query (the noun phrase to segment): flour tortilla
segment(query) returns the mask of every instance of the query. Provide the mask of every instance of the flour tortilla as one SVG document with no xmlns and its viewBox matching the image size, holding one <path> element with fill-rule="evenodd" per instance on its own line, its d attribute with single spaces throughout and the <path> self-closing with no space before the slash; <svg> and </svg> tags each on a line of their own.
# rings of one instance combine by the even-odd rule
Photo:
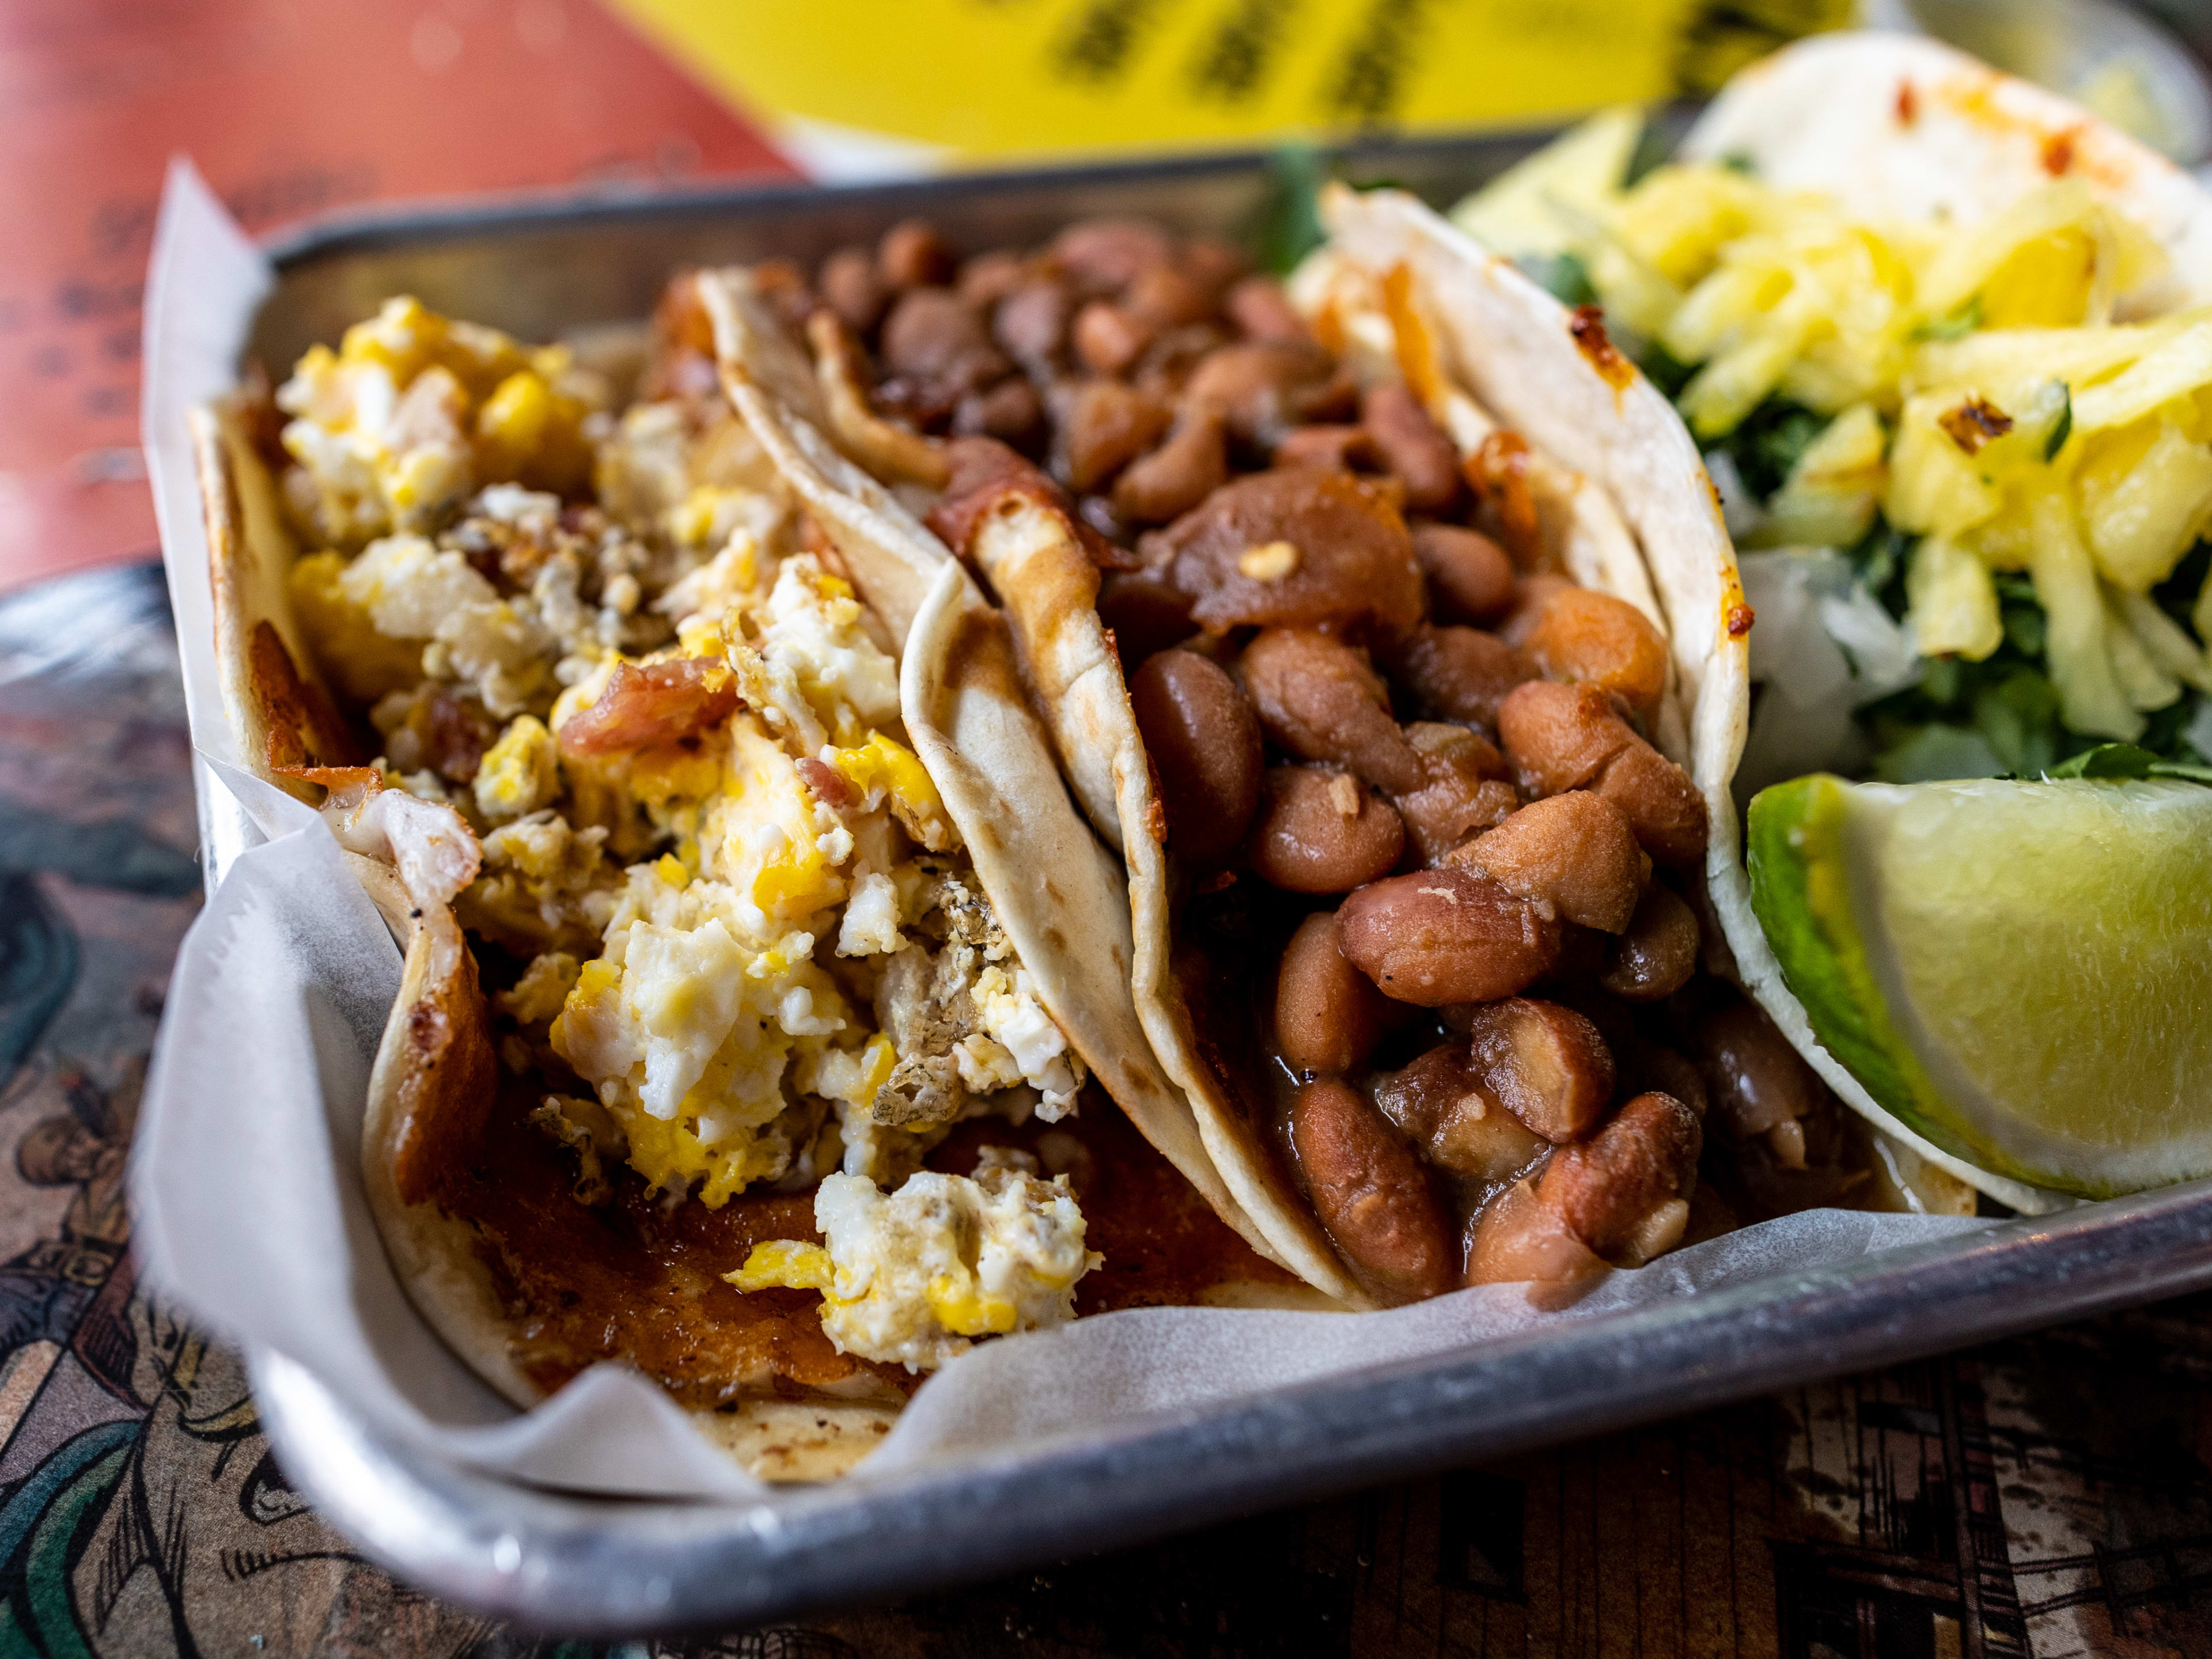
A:
<svg viewBox="0 0 2212 1659">
<path fill-rule="evenodd" d="M 1578 582 L 1622 597 L 1668 629 L 1671 617 L 1694 619 L 1674 634 L 1673 674 L 1654 735 L 1663 750 L 1685 764 L 1711 757 L 1698 781 L 1713 811 L 1717 860 L 1736 866 L 1726 781 L 1743 739 L 1747 706 L 1744 644 L 1727 635 L 1727 614 L 1741 602 L 1732 556 L 1701 461 L 1665 400 L 1638 377 L 1618 390 L 1583 356 L 1559 304 L 1509 266 L 1489 259 L 1413 198 L 1390 191 L 1358 196 L 1338 187 L 1322 204 L 1332 242 L 1292 288 L 1309 306 L 1340 305 L 1352 331 L 1346 355 L 1366 378 L 1403 374 L 1466 454 L 1501 426 L 1518 431 L 1533 447 L 1530 478 L 1546 541 Z M 1158 1066 L 1179 1092 L 1219 1180 L 1201 1185 L 1226 1218 L 1317 1289 L 1351 1305 L 1365 1300 L 1305 1203 L 1202 1054 L 1170 969 L 1175 885 L 1159 805 L 1117 659 L 1095 611 L 1098 574 L 1057 514 L 1012 495 L 975 534 L 973 551 L 1010 625 L 1024 681 L 1054 739 L 1067 780 L 1095 825 L 1122 848 L 1129 932 L 1099 935 L 1134 943 L 1127 991 Z M 791 483 L 839 536 L 838 524 L 874 551 L 892 534 L 912 559 L 951 562 L 950 554 L 890 493 L 814 428 L 830 416 L 802 355 L 741 286 L 723 291 L 727 349 L 738 361 L 732 393 Z M 1382 296 L 1401 270 L 1401 314 L 1394 325 Z M 918 626 L 908 672 L 937 651 Z M 974 585 L 945 578 L 945 605 Z"/>
<path fill-rule="evenodd" d="M 993 606 L 945 545 L 884 486 L 823 435 L 828 415 L 805 360 L 738 270 L 702 276 L 700 295 L 714 322 L 727 394 L 789 485 L 830 538 L 863 592 L 902 640 L 902 715 L 1046 1008 L 1133 1124 L 1253 1248 L 1334 1297 L 1356 1293 L 1320 1242 L 1280 1224 L 1279 1193 L 1249 1178 L 1249 1159 L 1241 1149 L 1224 1158 L 1221 1131 L 1147 1036 L 1133 986 L 1164 968 L 1146 951 L 1152 936 L 1133 921 L 1130 884 L 1084 818 L 1109 836 L 1155 834 L 1158 816 L 1117 665 L 1091 606 L 1097 576 L 1079 548 L 1035 537 L 1021 553 L 1026 575 L 1005 611 Z M 1055 741 L 1081 798 L 1079 811 L 1054 761 Z M 1051 694 L 1030 702 L 1041 665 Z"/>
<path fill-rule="evenodd" d="M 1730 633 L 1731 617 L 1748 619 L 1731 544 L 1698 450 L 1669 402 L 1639 374 L 1617 388 L 1582 351 L 1569 329 L 1570 313 L 1508 260 L 1489 254 L 1443 219 L 1401 193 L 1336 191 L 1324 203 L 1324 219 L 1343 255 L 1378 273 L 1404 262 L 1437 325 L 1451 376 L 1503 423 L 1602 488 L 1638 541 L 1669 638 L 1687 755 L 1671 746 L 1662 728 L 1660 746 L 1685 764 L 1708 805 L 1711 834 L 1705 871 L 1709 892 L 1743 986 L 1845 1103 L 1926 1161 L 2019 1210 L 2042 1213 L 2058 1201 L 2039 1189 L 1986 1173 L 1926 1141 L 1881 1107 L 1814 1036 L 1802 1007 L 1789 992 L 1752 909 L 1730 784 L 1749 726 L 1748 632 Z M 1609 574 L 1576 571 L 1589 586 L 1609 586 Z"/>
<path fill-rule="evenodd" d="M 398 1279 L 417 1310 L 461 1360 L 514 1404 L 527 1409 L 546 1396 L 513 1362 L 508 1320 L 469 1224 L 428 1202 L 409 1204 L 400 1194 L 399 1168 L 410 1137 L 489 1102 L 497 1079 L 487 1006 L 452 900 L 476 872 L 476 844 L 457 816 L 386 790 L 348 814 L 325 809 L 346 858 L 405 951 L 403 980 L 372 1068 L 362 1146 L 366 1194 Z M 300 551 L 277 509 L 274 479 L 250 442 L 236 407 L 220 404 L 192 411 L 192 434 L 210 540 L 218 655 L 228 713 L 250 770 L 304 799 L 320 787 L 282 769 L 343 769 L 362 761 L 292 617 L 285 577 Z M 900 1404 L 871 1372 L 854 1376 L 855 1397 L 816 1391 L 799 1399 L 774 1397 L 769 1376 L 733 1410 L 690 1413 L 700 1431 L 760 1478 L 814 1480 L 841 1474 L 883 1439 Z"/>
<path fill-rule="evenodd" d="M 1814 36 L 1776 52 L 1735 76 L 1682 141 L 1683 160 L 1747 159 L 1759 179 L 1784 189 L 1818 191 L 1869 221 L 1972 223 L 1991 218 L 2056 177 L 2075 177 L 2166 249 L 2171 265 L 2117 300 L 2121 321 L 2212 302 L 2212 196 L 2178 166 L 2073 102 L 1926 37 L 1875 32 L 1847 32 Z"/>
<path fill-rule="evenodd" d="M 2212 195 L 2172 163 L 2068 100 L 1924 37 L 1860 32 L 1817 37 L 1785 49 L 1736 76 L 1684 140 L 1685 159 L 1746 158 L 1761 179 L 1785 188 L 1819 191 L 1867 219 L 1971 223 L 1993 217 L 2061 173 L 2086 179 L 2094 194 L 2147 232 L 2168 252 L 2169 268 L 2115 301 L 2118 318 L 2135 320 L 2212 301 Z M 2039 1214 L 2067 1206 L 2069 1199 L 1984 1172 L 1929 1146 L 1890 1116 L 1819 1042 L 1751 908 L 1747 877 L 1732 843 L 1724 869 L 1716 850 L 1713 896 L 1746 987 L 1839 1096 L 1861 1114 L 1937 1164 L 2017 1210 Z"/>
</svg>

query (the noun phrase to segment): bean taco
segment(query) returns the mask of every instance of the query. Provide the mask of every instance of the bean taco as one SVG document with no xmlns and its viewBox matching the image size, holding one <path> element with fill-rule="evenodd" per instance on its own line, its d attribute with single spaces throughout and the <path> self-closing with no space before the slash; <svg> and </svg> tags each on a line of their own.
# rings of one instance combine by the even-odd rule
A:
<svg viewBox="0 0 2212 1659">
<path fill-rule="evenodd" d="M 1750 623 L 1700 459 L 1668 405 L 1603 332 L 1403 195 L 1333 191 L 1322 205 L 1329 238 L 1285 287 L 1217 245 L 1136 221 L 1074 225 L 1043 247 L 955 258 L 920 224 L 804 273 L 727 273 L 702 280 L 734 402 L 855 567 L 915 544 L 957 555 L 998 607 L 1073 797 L 1125 863 L 1136 1014 L 1243 1219 L 1267 1250 L 1346 1306 L 1387 1304 L 1498 1279 L 1571 1286 L 1748 1220 L 1820 1202 L 1968 1206 L 1965 1188 L 1850 1123 L 1759 1012 L 1698 963 L 1718 933 L 1700 918 L 1709 838 L 1732 835 L 1723 764 L 1691 774 L 1694 754 L 1741 744 L 1746 690 L 1741 639 Z M 902 248 L 928 274 L 891 279 Z"/>
</svg>

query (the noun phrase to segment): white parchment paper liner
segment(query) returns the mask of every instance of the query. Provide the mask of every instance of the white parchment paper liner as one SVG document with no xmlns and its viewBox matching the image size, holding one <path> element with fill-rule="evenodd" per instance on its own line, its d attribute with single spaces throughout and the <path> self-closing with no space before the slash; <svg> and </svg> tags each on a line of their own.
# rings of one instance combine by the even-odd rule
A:
<svg viewBox="0 0 2212 1659">
<path fill-rule="evenodd" d="M 204 851 L 219 883 L 179 953 L 147 1087 L 132 1165 L 137 1244 L 152 1280 L 229 1341 L 282 1352 L 377 1428 L 429 1453 L 521 1480 L 606 1493 L 758 1498 L 770 1490 L 736 1468 L 658 1389 L 623 1367 L 597 1366 L 536 1410 L 518 1413 L 474 1377 L 416 1316 L 389 1268 L 362 1192 L 357 1154 L 369 1068 L 399 977 L 399 953 L 315 814 L 240 770 L 215 672 L 207 545 L 183 417 L 190 405 L 228 390 L 272 271 L 187 163 L 173 166 L 159 222 L 147 304 L 145 430 L 202 790 Z M 981 1346 L 927 1383 L 887 1439 L 848 1480 L 987 1448 L 997 1453 L 1152 1413 L 1187 1409 L 1370 1366 L 1461 1350 L 1553 1320 L 1582 1320 L 1777 1273 L 1825 1266 L 1984 1224 L 1966 1219 L 1815 1212 L 1743 1231 L 1608 1280 L 1565 1313 L 1537 1313 L 1516 1287 L 1486 1287 L 1387 1312 L 1357 1316 L 1188 1309 L 1129 1310 Z"/>
</svg>

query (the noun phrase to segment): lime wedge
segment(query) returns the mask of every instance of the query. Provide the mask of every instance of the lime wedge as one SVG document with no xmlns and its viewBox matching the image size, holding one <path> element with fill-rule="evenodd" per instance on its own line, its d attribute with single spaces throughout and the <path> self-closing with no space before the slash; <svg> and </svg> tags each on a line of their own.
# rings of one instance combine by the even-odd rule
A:
<svg viewBox="0 0 2212 1659">
<path fill-rule="evenodd" d="M 1892 786 L 1813 775 L 1761 791 L 1749 807 L 1748 857 L 1754 908 L 1816 1035 L 1880 1103 L 1936 1145 L 1993 1172 L 2085 1196 L 2103 1196 L 2212 1174 L 2212 789 L 2179 781 L 1971 781 Z"/>
</svg>

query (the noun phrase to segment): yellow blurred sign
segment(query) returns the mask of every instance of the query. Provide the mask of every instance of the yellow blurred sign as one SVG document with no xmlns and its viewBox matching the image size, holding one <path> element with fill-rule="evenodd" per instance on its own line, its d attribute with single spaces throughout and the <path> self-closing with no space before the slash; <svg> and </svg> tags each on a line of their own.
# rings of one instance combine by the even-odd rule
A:
<svg viewBox="0 0 2212 1659">
<path fill-rule="evenodd" d="M 799 152 L 848 141 L 854 155 L 920 162 L 1247 141 L 1378 128 L 1413 131 L 1538 122 L 1613 103 L 1710 89 L 1735 67 L 1794 36 L 1850 21 L 1850 0 L 616 0 L 612 3 Z"/>
</svg>

